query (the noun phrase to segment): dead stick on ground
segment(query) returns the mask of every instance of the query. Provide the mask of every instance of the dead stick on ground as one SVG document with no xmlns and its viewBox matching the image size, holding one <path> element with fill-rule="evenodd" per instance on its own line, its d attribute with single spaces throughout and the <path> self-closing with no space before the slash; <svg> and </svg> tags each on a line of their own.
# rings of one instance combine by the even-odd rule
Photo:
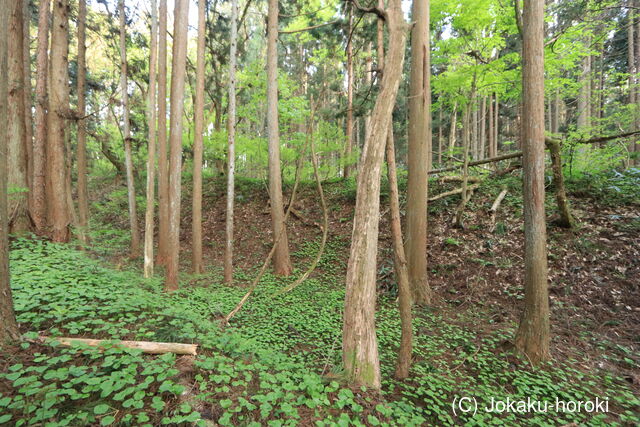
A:
<svg viewBox="0 0 640 427">
<path fill-rule="evenodd" d="M 495 228 L 496 216 L 497 211 L 501 203 L 505 197 L 507 193 L 507 190 L 504 186 L 501 192 L 495 200 L 493 204 L 489 210 L 490 216 L 490 227 L 488 231 L 493 232 Z"/>
<path fill-rule="evenodd" d="M 67 337 L 48 337 L 42 336 L 38 339 L 43 342 L 50 341 L 56 341 L 65 346 L 71 346 L 75 344 L 83 344 L 102 349 L 109 345 L 119 346 L 131 349 L 136 349 L 140 350 L 144 353 L 153 354 L 158 354 L 171 353 L 183 355 L 196 355 L 198 344 L 169 343 L 140 341 L 125 341 L 109 340 L 91 339 Z"/>
<path fill-rule="evenodd" d="M 429 202 L 433 201 L 446 197 L 462 193 L 462 188 L 458 188 L 450 191 L 439 194 L 428 199 Z M 479 188 L 479 184 L 475 184 L 468 187 L 467 186 L 467 191 L 470 192 L 475 190 Z"/>
<path fill-rule="evenodd" d="M 297 162 L 296 171 L 296 175 L 294 185 L 286 213 L 284 219 L 284 225 L 276 238 L 274 243 L 258 274 L 250 286 L 249 289 L 236 306 L 224 319 L 221 326 L 223 327 L 227 325 L 232 317 L 240 310 L 257 287 L 258 283 L 263 276 L 275 252 L 276 248 L 282 237 L 286 228 L 286 223 L 289 217 L 293 205 L 294 205 L 297 189 L 300 179 L 301 161 L 302 157 L 301 155 Z"/>
</svg>

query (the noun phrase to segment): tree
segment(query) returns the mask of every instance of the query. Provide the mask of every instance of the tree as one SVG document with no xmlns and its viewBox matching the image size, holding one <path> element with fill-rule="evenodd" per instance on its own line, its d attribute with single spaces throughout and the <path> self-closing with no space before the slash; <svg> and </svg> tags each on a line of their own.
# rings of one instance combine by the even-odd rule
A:
<svg viewBox="0 0 640 427">
<path fill-rule="evenodd" d="M 280 144 L 278 110 L 278 68 L 277 64 L 278 58 L 277 46 L 279 9 L 277 0 L 268 0 L 267 40 L 267 111 L 268 145 L 269 187 L 269 193 L 271 209 L 272 229 L 274 242 L 278 242 L 274 257 L 274 270 L 277 275 L 287 276 L 291 273 L 292 269 L 288 245 L 288 238 L 284 221 L 281 168 L 280 163 Z M 278 238 L 282 232 L 282 237 Z"/>
<path fill-rule="evenodd" d="M 9 15 L 11 11 L 7 2 L 3 1 L 0 10 L 0 345 L 5 341 L 18 338 L 18 330 L 13 307 L 13 303 L 9 279 L 9 255 L 8 240 L 9 224 L 8 220 L 7 173 L 8 162 L 7 158 L 8 144 L 7 120 L 8 106 L 8 38 Z"/>
<path fill-rule="evenodd" d="M 206 28 L 205 24 L 206 12 L 206 4 L 205 0 L 198 0 L 198 30 L 197 53 L 196 88 L 194 109 L 195 115 L 195 126 L 193 148 L 193 189 L 192 212 L 192 268 L 194 273 L 197 274 L 204 272 L 202 257 L 202 173 L 203 151 L 204 113 L 205 71 L 205 48 Z"/>
<path fill-rule="evenodd" d="M 119 0 L 120 48 L 120 53 L 121 65 L 120 72 L 121 100 L 123 111 L 123 128 L 122 133 L 124 141 L 125 162 L 130 226 L 131 240 L 130 253 L 132 257 L 137 256 L 140 248 L 140 234 L 138 226 L 134 176 L 131 143 L 128 92 L 127 60 L 126 45 L 126 27 L 125 0 Z"/>
<path fill-rule="evenodd" d="M 524 8 L 522 28 L 523 48 L 523 102 L 522 133 L 524 180 L 523 188 L 525 232 L 525 289 L 524 308 L 515 340 L 516 348 L 527 356 L 531 363 L 536 364 L 549 359 L 549 314 L 547 278 L 546 227 L 544 202 L 545 198 L 544 151 L 545 147 L 544 120 L 544 51 L 543 47 L 544 27 L 544 0 L 529 0 L 524 3 Z"/>
<path fill-rule="evenodd" d="M 86 76 L 86 48 L 85 44 L 86 40 L 86 0 L 79 0 L 78 25 L 77 89 L 77 94 L 78 98 L 77 105 L 78 114 L 77 131 L 77 182 L 78 204 L 79 236 L 85 244 L 88 240 L 87 233 L 88 219 L 89 215 L 87 181 L 86 128 L 86 123 L 84 117 L 86 113 L 85 100 Z"/>
<path fill-rule="evenodd" d="M 32 163 L 33 155 L 33 115 L 31 76 L 31 64 L 30 41 L 31 40 L 30 31 L 31 17 L 30 0 L 22 0 L 23 10 L 23 58 L 24 88 L 23 93 L 24 97 L 25 119 L 25 134 L 27 161 L 27 169 L 26 174 L 27 178 L 28 188 L 31 189 L 31 185 L 33 173 Z M 30 212 L 32 201 L 31 191 L 29 192 L 28 199 L 29 210 Z"/>
<path fill-rule="evenodd" d="M 47 209 L 45 188 L 46 166 L 45 150 L 47 143 L 47 119 L 48 97 L 47 84 L 49 63 L 48 58 L 49 36 L 50 0 L 41 0 L 39 4 L 36 67 L 36 73 L 34 134 L 32 168 L 33 173 L 30 190 L 32 195 L 31 215 L 36 231 L 42 233 L 46 225 L 46 213 Z"/>
<path fill-rule="evenodd" d="M 30 222 L 28 210 L 28 170 L 27 165 L 25 109 L 24 53 L 23 21 L 24 13 L 21 1 L 14 1 L 10 3 L 11 12 L 9 24 L 8 55 L 8 75 L 9 79 L 8 94 L 8 136 L 9 143 L 7 152 L 8 164 L 8 185 L 12 193 L 9 203 L 9 228 L 11 232 L 24 232 L 30 230 Z"/>
<path fill-rule="evenodd" d="M 375 325 L 376 287 L 376 264 L 378 233 L 380 178 L 387 137 L 402 71 L 407 25 L 403 18 L 400 0 L 391 0 L 386 10 L 375 9 L 385 18 L 389 33 L 389 53 L 385 61 L 381 87 L 371 117 L 371 130 L 364 144 L 358 175 L 355 213 L 349 260 L 347 269 L 345 306 L 343 320 L 343 341 L 342 345 L 344 369 L 350 382 L 376 389 L 380 387 L 380 370 Z"/>
<path fill-rule="evenodd" d="M 156 72 L 158 44 L 158 29 L 157 4 L 156 0 L 151 0 L 151 26 L 150 45 L 149 68 L 149 83 L 147 104 L 148 136 L 148 152 L 147 173 L 145 225 L 144 248 L 144 274 L 147 278 L 153 276 L 154 266 L 153 250 L 154 238 L 155 179 L 155 174 L 156 168 L 155 164 L 156 140 L 157 130 L 156 91 L 157 87 L 156 80 Z"/>
<path fill-rule="evenodd" d="M 350 175 L 351 169 L 351 158 L 353 146 L 353 106 L 354 84 L 353 50 L 353 7 L 349 5 L 349 12 L 347 42 L 347 101 L 346 136 L 345 159 L 343 176 L 347 179 Z"/>
<path fill-rule="evenodd" d="M 233 255 L 234 233 L 234 205 L 235 197 L 234 193 L 235 177 L 235 144 L 236 122 L 236 68 L 237 40 L 238 0 L 232 0 L 230 44 L 229 69 L 228 110 L 227 128 L 228 132 L 227 173 L 227 189 L 226 222 L 225 230 L 226 236 L 226 241 L 224 259 L 224 277 L 225 283 L 232 283 L 233 279 Z"/>
<path fill-rule="evenodd" d="M 158 218 L 159 222 L 158 245 L 158 252 L 157 263 L 163 266 L 166 262 L 167 256 L 169 212 L 169 189 L 167 147 L 167 124 L 166 120 L 167 112 L 167 16 L 167 0 L 160 0 L 159 5 L 159 29 L 158 52 L 158 155 L 158 177 L 159 211 Z"/>
<path fill-rule="evenodd" d="M 69 233 L 70 215 L 65 181 L 66 177 L 65 143 L 66 135 L 66 121 L 70 111 L 69 102 L 68 45 L 68 23 L 69 5 L 68 0 L 54 1 L 51 38 L 50 65 L 49 107 L 47 117 L 46 176 L 47 214 L 48 222 L 52 229 L 52 239 L 57 242 L 65 242 L 69 240 Z"/>
<path fill-rule="evenodd" d="M 171 90 L 171 106 L 169 145 L 170 149 L 169 164 L 169 216 L 167 248 L 168 252 L 165 290 L 173 291 L 178 289 L 178 275 L 180 242 L 179 237 L 180 228 L 181 186 L 182 142 L 182 118 L 184 110 L 184 104 L 186 65 L 188 17 L 189 0 L 176 0 L 174 8 L 174 37 L 172 61 Z"/>
<path fill-rule="evenodd" d="M 429 0 L 413 0 L 412 19 L 415 23 L 411 33 L 411 65 L 409 93 L 409 118 L 408 163 L 406 248 L 409 276 L 414 302 L 422 305 L 431 304 L 431 295 L 427 272 L 427 214 L 428 180 L 427 171 L 432 143 L 431 122 L 430 54 L 429 37 Z"/>
</svg>

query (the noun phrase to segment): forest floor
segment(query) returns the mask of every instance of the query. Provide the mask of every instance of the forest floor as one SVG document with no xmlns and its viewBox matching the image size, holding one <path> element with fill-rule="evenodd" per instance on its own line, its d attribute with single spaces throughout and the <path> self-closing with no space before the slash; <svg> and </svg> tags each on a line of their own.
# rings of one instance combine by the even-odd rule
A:
<svg viewBox="0 0 640 427">
<path fill-rule="evenodd" d="M 126 191 L 110 178 L 94 178 L 92 246 L 83 252 L 72 245 L 56 245 L 39 240 L 17 239 L 12 242 L 12 283 L 18 318 L 27 341 L 18 349 L 0 354 L 0 424 L 33 424 L 54 421 L 59 425 L 101 424 L 148 425 L 215 422 L 220 425 L 529 425 L 634 425 L 640 423 L 640 194 L 640 172 L 629 173 L 568 178 L 569 196 L 580 227 L 570 232 L 553 225 L 554 200 L 551 187 L 547 195 L 551 314 L 552 362 L 536 370 L 513 353 L 511 346 L 523 299 L 523 244 L 521 183 L 516 175 L 484 181 L 465 209 L 465 230 L 452 228 L 451 221 L 459 195 L 429 203 L 429 277 L 435 299 L 432 307 L 415 309 L 414 365 L 408 382 L 391 379 L 400 334 L 385 188 L 383 193 L 379 251 L 377 328 L 383 375 L 382 394 L 342 386 L 340 367 L 341 311 L 355 197 L 354 181 L 327 182 L 324 186 L 331 221 L 326 251 L 312 277 L 290 293 L 275 297 L 277 291 L 302 273 L 319 248 L 322 215 L 314 183 L 302 183 L 288 229 L 295 271 L 289 279 L 266 274 L 253 295 L 224 331 L 218 321 L 236 305 L 271 247 L 270 216 L 264 182 L 245 179 L 238 180 L 236 212 L 235 286 L 222 285 L 225 203 L 223 179 L 206 179 L 203 208 L 206 274 L 190 275 L 190 190 L 186 180 L 183 195 L 182 275 L 181 290 L 171 295 L 162 294 L 162 278 L 142 279 L 140 260 L 127 257 Z M 151 356 L 115 347 L 104 352 L 35 341 L 37 335 L 189 342 L 201 344 L 198 357 Z M 482 410 L 492 399 L 554 402 L 609 400 L 607 413 L 550 410 L 537 413 L 495 413 Z M 491 232 L 488 209 L 502 187 L 509 189 Z M 478 413 L 453 412 L 454 398 L 476 398 Z M 433 180 L 429 186 L 432 196 L 455 186 Z"/>
</svg>

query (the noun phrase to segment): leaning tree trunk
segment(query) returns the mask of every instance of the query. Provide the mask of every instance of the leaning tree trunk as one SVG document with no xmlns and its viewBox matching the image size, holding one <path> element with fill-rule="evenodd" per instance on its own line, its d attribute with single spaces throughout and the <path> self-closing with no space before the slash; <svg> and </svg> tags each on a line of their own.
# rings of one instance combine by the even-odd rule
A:
<svg viewBox="0 0 640 427">
<path fill-rule="evenodd" d="M 156 0 L 151 0 L 151 24 L 149 66 L 149 84 L 147 104 L 148 136 L 148 153 L 147 174 L 145 223 L 144 246 L 144 276 L 147 278 L 152 277 L 154 273 L 154 256 L 153 252 L 154 236 L 155 183 L 156 159 L 157 118 L 156 101 L 157 80 L 156 77 L 158 28 L 157 5 Z"/>
<path fill-rule="evenodd" d="M 229 78 L 228 99 L 228 111 L 227 128 L 228 132 L 227 189 L 226 212 L 226 224 L 225 228 L 226 240 L 224 259 L 224 277 L 225 283 L 231 284 L 233 281 L 233 259 L 234 225 L 235 179 L 235 148 L 236 118 L 236 63 L 237 39 L 238 0 L 232 0 L 231 26 L 230 43 Z"/>
<path fill-rule="evenodd" d="M 292 269 L 288 245 L 288 238 L 284 221 L 281 168 L 280 163 L 280 148 L 278 110 L 278 77 L 277 58 L 278 14 L 278 0 L 268 0 L 267 48 L 267 117 L 268 139 L 269 191 L 271 210 L 272 227 L 274 243 L 282 232 L 282 236 L 279 240 L 273 259 L 275 273 L 278 275 L 287 276 L 291 273 Z"/>
<path fill-rule="evenodd" d="M 179 239 L 180 229 L 181 185 L 182 138 L 185 86 L 187 47 L 187 40 L 189 0 L 176 0 L 174 10 L 174 37 L 172 61 L 170 134 L 169 141 L 170 150 L 169 163 L 169 201 L 168 248 L 167 268 L 165 286 L 165 291 L 174 291 L 178 289 L 178 274 L 180 243 Z"/>
<path fill-rule="evenodd" d="M 167 144 L 167 29 L 167 0 L 160 0 L 159 5 L 159 29 L 158 52 L 158 151 L 158 188 L 159 198 L 158 218 L 159 222 L 158 243 L 158 254 L 156 262 L 160 265 L 165 265 L 167 257 L 168 248 L 169 200 L 169 174 L 167 153 L 168 149 Z"/>
<path fill-rule="evenodd" d="M 123 114 L 123 132 L 126 174 L 128 198 L 129 216 L 131 238 L 130 255 L 133 257 L 137 256 L 140 248 L 140 235 L 137 218 L 137 213 L 132 154 L 129 113 L 127 66 L 126 43 L 126 31 L 125 0 L 119 0 L 120 46 L 120 57 L 121 61 L 120 78 Z"/>
<path fill-rule="evenodd" d="M 0 347 L 5 341 L 19 338 L 18 330 L 13 307 L 13 303 L 9 279 L 8 214 L 7 181 L 8 175 L 7 171 L 8 165 L 7 159 L 8 141 L 7 123 L 8 103 L 8 30 L 10 9 L 4 0 L 0 9 Z"/>
<path fill-rule="evenodd" d="M 46 172 L 47 214 L 53 240 L 57 242 L 67 242 L 69 238 L 70 213 L 67 196 L 66 176 L 65 144 L 67 128 L 66 116 L 70 110 L 69 103 L 68 46 L 68 24 L 69 4 L 68 0 L 58 0 L 54 2 L 53 13 L 50 58 L 50 68 L 49 107 L 47 127 Z"/>
<path fill-rule="evenodd" d="M 380 370 L 375 325 L 376 287 L 376 263 L 378 234 L 380 179 L 385 147 L 403 65 L 407 25 L 404 21 L 400 0 L 390 0 L 385 16 L 389 31 L 389 54 L 385 62 L 381 88 L 373 110 L 371 120 L 372 128 L 363 148 L 362 159 L 358 174 L 356 203 L 351 246 L 346 279 L 346 290 L 343 329 L 343 363 L 348 380 L 352 383 L 363 385 L 376 389 L 380 388 Z"/>
<path fill-rule="evenodd" d="M 564 181 L 560 148 L 560 142 L 556 140 L 548 139 L 546 141 L 546 145 L 550 152 L 553 174 L 553 181 L 555 188 L 556 201 L 557 203 L 559 216 L 558 225 L 565 228 L 575 228 L 575 221 L 572 215 L 565 188 Z"/>
<path fill-rule="evenodd" d="M 522 131 L 524 182 L 523 186 L 525 233 L 525 289 L 524 308 L 515 340 L 515 345 L 534 365 L 549 359 L 549 316 L 547 272 L 544 171 L 544 53 L 543 38 L 544 2 L 540 0 L 524 2 L 523 29 L 523 102 Z"/>
<path fill-rule="evenodd" d="M 192 226 L 192 269 L 195 274 L 199 274 L 204 271 L 202 249 L 202 173 L 203 151 L 204 113 L 205 73 L 205 45 L 206 29 L 205 25 L 206 9 L 205 0 L 198 0 L 198 29 L 197 52 L 196 86 L 195 101 L 195 120 L 193 150 L 193 173 Z"/>
<path fill-rule="evenodd" d="M 427 217 L 428 177 L 427 173 L 432 143 L 431 120 L 430 54 L 429 41 L 429 0 L 413 0 L 412 18 L 417 22 L 412 28 L 411 41 L 411 70 L 409 90 L 408 169 L 406 220 L 406 248 L 409 278 L 414 302 L 420 305 L 427 305 L 431 303 L 431 292 L 428 281 L 427 268 Z"/>
<path fill-rule="evenodd" d="M 27 163 L 25 115 L 25 96 L 24 65 L 23 56 L 24 52 L 23 21 L 24 14 L 22 2 L 15 0 L 8 5 L 10 11 L 8 49 L 8 115 L 7 119 L 8 133 L 8 148 L 7 152 L 8 170 L 8 186 L 12 193 L 9 203 L 9 228 L 11 233 L 21 233 L 30 230 L 30 223 L 28 207 L 28 170 Z"/>
<path fill-rule="evenodd" d="M 46 225 L 46 215 L 47 209 L 45 188 L 46 166 L 46 158 L 45 153 L 47 142 L 47 120 L 48 98 L 47 84 L 49 63 L 48 58 L 49 36 L 50 0 L 41 0 L 39 6 L 36 70 L 35 107 L 35 122 L 32 166 L 33 172 L 31 190 L 32 203 L 31 208 L 31 216 L 37 233 L 42 234 Z"/>
<path fill-rule="evenodd" d="M 79 237 L 84 243 L 88 243 L 88 219 L 89 215 L 88 200 L 87 177 L 86 138 L 86 123 L 84 117 L 86 113 L 85 100 L 86 76 L 86 48 L 85 44 L 86 38 L 86 0 L 79 0 L 78 27 L 78 46 L 77 69 L 77 97 L 78 95 L 77 107 L 79 119 L 77 123 L 77 182 L 78 204 L 78 215 Z"/>
</svg>

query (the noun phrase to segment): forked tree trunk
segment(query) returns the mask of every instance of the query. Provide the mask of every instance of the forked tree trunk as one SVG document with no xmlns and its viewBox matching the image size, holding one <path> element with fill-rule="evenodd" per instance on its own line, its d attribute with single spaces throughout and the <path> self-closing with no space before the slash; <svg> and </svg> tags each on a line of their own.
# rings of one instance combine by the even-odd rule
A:
<svg viewBox="0 0 640 427">
<path fill-rule="evenodd" d="M 69 104 L 68 47 L 68 23 L 69 5 L 68 0 L 55 0 L 53 9 L 52 32 L 51 36 L 49 104 L 46 158 L 46 176 L 47 214 L 53 241 L 58 242 L 67 242 L 69 238 L 70 215 L 67 197 L 66 178 L 65 143 L 66 133 L 66 116 L 70 109 Z"/>
<path fill-rule="evenodd" d="M 278 84 L 277 51 L 278 19 L 279 9 L 277 0 L 268 0 L 267 46 L 267 116 L 268 138 L 269 191 L 270 201 L 273 237 L 274 243 L 282 231 L 282 236 L 279 240 L 273 259 L 275 273 L 278 275 L 287 276 L 291 273 L 292 269 L 288 245 L 288 239 L 284 217 L 282 190 L 282 182 L 280 160 L 280 148 L 278 106 Z"/>
<path fill-rule="evenodd" d="M 202 249 L 202 173 L 203 151 L 204 115 L 205 71 L 205 45 L 206 29 L 205 25 L 206 11 L 206 7 L 205 0 L 198 0 L 198 30 L 197 51 L 195 109 L 195 117 L 193 157 L 193 189 L 192 212 L 192 269 L 195 274 L 199 274 L 204 271 Z"/>
<path fill-rule="evenodd" d="M 525 289 L 524 308 L 515 340 L 516 349 L 525 354 L 533 365 L 549 359 L 549 313 L 547 281 L 547 267 L 544 172 L 544 40 L 544 2 L 540 0 L 524 2 L 523 27 L 523 123 L 522 130 L 524 181 L 523 185 L 525 233 Z"/>
<path fill-rule="evenodd" d="M 130 255 L 133 257 L 137 256 L 140 248 L 140 234 L 138 226 L 133 166 L 129 114 L 128 89 L 127 67 L 126 42 L 126 31 L 125 0 L 119 0 L 120 48 L 120 57 L 121 61 L 120 78 L 123 114 L 123 129 L 122 131 L 124 142 L 125 163 L 128 198 L 129 216 L 131 238 Z"/>
<path fill-rule="evenodd" d="M 233 259 L 234 225 L 235 179 L 235 138 L 236 128 L 235 124 L 236 120 L 236 70 L 237 38 L 238 0 L 232 0 L 231 26 L 230 43 L 229 78 L 228 99 L 228 111 L 227 128 L 228 132 L 227 177 L 226 226 L 225 224 L 226 241 L 224 259 L 224 277 L 225 283 L 231 284 L 233 281 Z"/>
<path fill-rule="evenodd" d="M 403 64 L 407 26 L 403 18 L 400 0 L 390 0 L 386 13 L 386 21 L 389 31 L 389 54 L 385 62 L 380 91 L 372 113 L 370 134 L 364 145 L 358 177 L 356 203 L 351 246 L 347 272 L 343 332 L 343 364 L 349 382 L 377 389 L 380 388 L 380 370 L 375 325 L 376 287 L 376 264 L 378 233 L 380 182 L 383 157 Z"/>
<path fill-rule="evenodd" d="M 13 303 L 9 277 L 8 214 L 7 179 L 8 175 L 7 151 L 8 147 L 7 117 L 8 109 L 8 32 L 10 8 L 5 0 L 0 9 L 0 347 L 5 341 L 17 339 L 19 335 L 13 307 Z"/>
<path fill-rule="evenodd" d="M 9 80 L 8 93 L 8 150 L 7 154 L 8 166 L 8 186 L 12 193 L 9 203 L 9 228 L 11 233 L 22 233 L 30 230 L 30 223 L 28 207 L 28 192 L 27 163 L 25 116 L 25 96 L 24 65 L 23 56 L 24 52 L 23 21 L 24 13 L 22 1 L 14 0 L 7 5 L 10 9 L 8 49 L 8 76 Z"/>
<path fill-rule="evenodd" d="M 413 300 L 416 304 L 427 305 L 431 303 L 431 292 L 428 281 L 427 268 L 427 228 L 428 170 L 432 142 L 431 121 L 430 53 L 429 38 L 429 0 L 413 0 L 412 17 L 416 24 L 412 26 L 411 40 L 411 66 L 409 92 L 408 153 L 408 172 L 406 222 L 406 250 L 408 265 L 408 271 Z"/>
<path fill-rule="evenodd" d="M 77 123 L 77 183 L 78 205 L 78 234 L 81 241 L 86 244 L 88 241 L 88 221 L 89 215 L 88 200 L 87 177 L 86 136 L 86 123 L 84 117 L 86 113 L 85 100 L 86 76 L 86 27 L 85 23 L 86 19 L 86 0 L 79 0 L 78 25 L 78 46 L 77 69 L 77 97 L 78 95 L 77 107 L 79 119 Z"/>
<path fill-rule="evenodd" d="M 159 221 L 158 244 L 158 255 L 156 261 L 158 265 L 165 265 L 167 259 L 169 212 L 169 175 L 167 151 L 168 151 L 167 140 L 167 16 L 168 12 L 167 7 L 167 0 L 160 0 L 159 5 L 159 28 L 158 51 L 158 151 L 158 184 L 159 202 L 158 217 Z"/>
<path fill-rule="evenodd" d="M 155 189 L 157 121 L 156 99 L 157 81 L 156 77 L 158 27 L 157 4 L 156 0 L 151 0 L 151 23 L 149 67 L 149 84 L 147 104 L 148 136 L 148 155 L 147 172 L 146 195 L 145 230 L 144 239 L 144 276 L 148 278 L 153 276 L 154 272 L 154 229 Z"/>
<path fill-rule="evenodd" d="M 45 186 L 46 168 L 46 159 L 45 152 L 47 144 L 47 123 L 48 93 L 47 88 L 49 63 L 48 59 L 49 37 L 50 0 L 41 0 L 39 6 L 36 69 L 35 108 L 35 122 L 32 165 L 33 171 L 31 190 L 32 197 L 31 214 L 37 234 L 42 234 L 47 223 L 47 210 Z"/>
<path fill-rule="evenodd" d="M 178 289 L 178 274 L 180 243 L 179 239 L 180 229 L 181 183 L 182 147 L 182 136 L 184 105 L 186 66 L 188 18 L 189 0 L 176 0 L 174 11 L 174 37 L 172 61 L 171 88 L 171 101 L 170 132 L 169 143 L 170 147 L 169 166 L 169 233 L 168 246 L 167 271 L 165 285 L 165 290 L 170 292 Z"/>
<path fill-rule="evenodd" d="M 345 161 L 343 174 L 344 178 L 349 178 L 351 171 L 351 162 L 353 142 L 353 94 L 354 78 L 353 55 L 353 39 L 352 35 L 353 21 L 353 6 L 348 3 L 349 11 L 349 19 L 347 47 L 346 46 L 347 56 L 347 103 L 346 134 Z"/>
</svg>

